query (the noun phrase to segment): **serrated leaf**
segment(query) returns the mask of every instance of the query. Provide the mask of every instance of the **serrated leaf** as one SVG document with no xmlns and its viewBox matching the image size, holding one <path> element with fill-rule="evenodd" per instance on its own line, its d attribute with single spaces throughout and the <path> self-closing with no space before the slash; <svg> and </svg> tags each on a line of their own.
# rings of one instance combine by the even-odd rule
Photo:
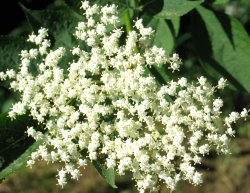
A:
<svg viewBox="0 0 250 193">
<path fill-rule="evenodd" d="M 31 44 L 27 42 L 24 38 L 20 37 L 8 36 L 0 36 L 0 71 L 5 71 L 8 69 L 17 69 L 19 65 L 19 55 L 21 51 L 21 50 L 30 48 L 31 46 Z"/>
<path fill-rule="evenodd" d="M 19 169 L 27 162 L 32 152 L 33 152 L 41 145 L 43 141 L 38 141 L 34 143 L 24 152 L 24 153 L 9 165 L 7 167 L 0 171 L 0 181 L 1 181 Z"/>
<path fill-rule="evenodd" d="M 115 173 L 114 169 L 110 168 L 108 168 L 108 169 L 104 167 L 101 163 L 97 161 L 94 161 L 92 162 L 94 166 L 98 172 L 109 185 L 111 185 L 111 187 L 116 188 L 118 187 L 115 184 Z"/>
<path fill-rule="evenodd" d="M 184 15 L 186 14 L 195 8 L 199 5 L 205 1 L 203 0 L 190 1 L 186 0 L 164 0 L 164 3 L 163 8 L 160 13 L 159 13 L 155 16 L 163 18 L 168 19 L 175 17 L 179 17 Z"/>
<path fill-rule="evenodd" d="M 199 6 L 197 10 L 199 14 L 195 14 L 192 22 L 194 26 L 192 27 L 193 33 L 193 39 L 197 53 L 201 56 L 200 57 L 215 67 L 219 71 L 225 75 L 233 84 L 239 88 L 242 88 L 249 92 L 250 92 L 250 67 L 249 63 L 250 49 L 250 40 L 249 36 L 241 24 L 234 18 L 227 15 L 215 12 L 212 11 L 203 7 Z"/>
</svg>

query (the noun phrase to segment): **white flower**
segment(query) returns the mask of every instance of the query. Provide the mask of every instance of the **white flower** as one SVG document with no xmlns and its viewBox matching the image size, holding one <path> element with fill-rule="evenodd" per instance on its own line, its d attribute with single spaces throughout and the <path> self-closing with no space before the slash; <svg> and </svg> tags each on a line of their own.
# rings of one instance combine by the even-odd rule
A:
<svg viewBox="0 0 250 193">
<path fill-rule="evenodd" d="M 205 77 L 201 76 L 198 80 L 201 86 L 204 86 L 206 84 L 207 80 Z"/>
<path fill-rule="evenodd" d="M 246 118 L 248 110 L 244 109 L 241 113 L 233 112 L 225 119 L 225 132 L 221 133 L 220 125 L 217 121 L 221 118 L 222 99 L 213 97 L 217 89 L 222 89 L 225 85 L 225 80 L 221 79 L 217 86 L 212 86 L 205 77 L 198 78 L 198 82 L 190 82 L 186 77 L 180 77 L 177 81 L 172 80 L 163 85 L 159 85 L 155 77 L 146 73 L 145 68 L 157 65 L 168 65 L 171 70 L 179 70 L 182 63 L 178 53 L 168 57 L 164 49 L 147 44 L 153 34 L 153 29 L 144 27 L 142 19 L 135 21 L 134 28 L 125 39 L 125 44 L 120 44 L 124 31 L 120 28 L 115 28 L 108 32 L 110 25 L 114 26 L 118 25 L 117 7 L 113 5 L 99 6 L 95 4 L 91 6 L 88 1 L 83 1 L 81 7 L 86 17 L 85 21 L 79 22 L 74 33 L 79 44 L 70 49 L 62 47 L 52 50 L 50 46 L 47 29 L 42 28 L 38 31 L 38 35 L 33 34 L 29 36 L 28 41 L 33 42 L 36 47 L 21 52 L 20 68 L 15 71 L 11 69 L 0 73 L 0 80 L 11 79 L 11 88 L 20 93 L 20 101 L 14 104 L 9 116 L 14 118 L 27 112 L 44 127 L 44 131 L 38 131 L 31 127 L 27 128 L 27 134 L 37 140 L 43 139 L 44 143 L 33 153 L 27 164 L 31 166 L 40 159 L 50 162 L 62 162 L 65 166 L 58 173 L 58 185 L 65 186 L 69 175 L 73 179 L 78 179 L 80 175 L 80 167 L 86 166 L 89 161 L 103 159 L 106 167 L 115 169 L 121 175 L 131 171 L 140 192 L 159 190 L 157 184 L 161 179 L 172 191 L 179 180 L 187 180 L 195 185 L 202 182 L 201 174 L 196 171 L 195 164 L 200 163 L 202 157 L 214 148 L 219 152 L 228 152 L 227 144 L 234 131 L 230 126 L 240 118 Z M 59 64 L 69 52 L 75 59 L 69 63 L 68 69 L 62 69 Z M 36 61 L 37 63 L 38 74 L 33 74 L 28 67 Z M 88 50 L 81 48 L 82 43 L 88 45 Z"/>
<path fill-rule="evenodd" d="M 248 112 L 249 112 L 245 107 L 242 112 L 241 111 L 240 115 L 242 118 L 246 118 L 248 116 Z"/>
<path fill-rule="evenodd" d="M 193 183 L 196 185 L 200 184 L 201 182 L 202 184 L 202 175 L 200 173 L 196 172 L 195 171 L 193 178 Z"/>
<path fill-rule="evenodd" d="M 66 177 L 66 171 L 62 170 L 61 169 L 58 173 L 58 180 L 57 178 L 58 182 L 58 186 L 59 185 L 63 187 L 67 182 L 65 181 L 67 180 Z"/>
<path fill-rule="evenodd" d="M 224 78 L 220 78 L 220 80 L 218 82 L 218 89 L 224 89 L 226 85 L 226 80 Z"/>
<path fill-rule="evenodd" d="M 227 129 L 227 132 L 229 136 L 234 136 L 235 132 L 231 127 Z"/>
<path fill-rule="evenodd" d="M 215 99 L 213 103 L 213 109 L 214 111 L 218 111 L 219 112 L 221 107 L 223 106 L 223 101 L 220 99 Z"/>
</svg>

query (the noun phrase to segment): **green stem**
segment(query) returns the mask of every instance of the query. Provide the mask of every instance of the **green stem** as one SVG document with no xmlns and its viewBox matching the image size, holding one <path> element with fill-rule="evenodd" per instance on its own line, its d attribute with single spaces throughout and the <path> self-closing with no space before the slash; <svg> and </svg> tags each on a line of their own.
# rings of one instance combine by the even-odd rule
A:
<svg viewBox="0 0 250 193">
<path fill-rule="evenodd" d="M 127 9 L 124 16 L 125 18 L 125 25 L 127 36 L 129 33 L 129 32 L 133 30 L 131 19 L 129 12 L 129 9 Z M 135 47 L 134 52 L 137 53 L 138 53 L 138 51 L 137 47 Z"/>
<path fill-rule="evenodd" d="M 130 31 L 132 31 L 132 25 L 129 12 L 129 9 L 127 9 L 124 14 L 125 20 L 126 33 L 129 34 Z"/>
</svg>

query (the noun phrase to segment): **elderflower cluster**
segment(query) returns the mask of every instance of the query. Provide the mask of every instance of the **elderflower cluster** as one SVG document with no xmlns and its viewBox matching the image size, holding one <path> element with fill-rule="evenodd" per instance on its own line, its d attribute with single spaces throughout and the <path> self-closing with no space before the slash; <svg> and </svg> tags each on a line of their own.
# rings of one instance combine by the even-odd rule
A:
<svg viewBox="0 0 250 193">
<path fill-rule="evenodd" d="M 10 70 L 0 75 L 2 80 L 12 79 L 10 86 L 13 90 L 21 93 L 21 100 L 15 104 L 9 114 L 11 118 L 28 113 L 45 129 L 39 131 L 32 127 L 27 128 L 27 134 L 37 140 L 43 140 L 43 144 L 31 156 L 27 164 L 31 166 L 39 159 L 49 162 L 63 162 L 65 166 L 58 171 L 58 184 L 63 187 L 67 182 L 67 178 L 78 179 L 81 174 L 79 168 L 84 166 L 89 162 L 101 160 L 105 168 L 113 168 L 120 176 L 131 171 L 139 192 L 152 191 L 157 191 L 160 183 L 166 184 L 169 189 L 173 190 L 179 180 L 186 180 L 196 185 L 202 182 L 201 174 L 195 169 L 195 164 L 200 164 L 203 156 L 209 153 L 211 149 L 224 153 L 228 152 L 227 142 L 235 134 L 232 125 L 240 118 L 244 118 L 249 114 L 245 108 L 241 113 L 233 112 L 223 120 L 221 116 L 223 103 L 222 99 L 213 97 L 216 91 L 224 88 L 226 83 L 225 79 L 220 79 L 217 86 L 212 86 L 205 77 L 200 77 L 197 82 L 190 82 L 184 77 L 169 82 L 164 85 L 159 85 L 155 77 L 144 69 L 157 65 L 168 65 L 171 70 L 178 70 L 181 64 L 178 54 L 168 57 L 164 50 L 155 46 L 151 47 L 146 46 L 153 34 L 153 29 L 144 27 L 141 20 L 135 21 L 133 30 L 128 33 L 124 44 L 120 44 L 123 33 L 123 28 L 115 28 L 110 31 L 110 26 L 114 26 L 119 22 L 116 5 L 99 6 L 95 4 L 91 6 L 87 0 L 81 3 L 87 21 L 79 22 L 76 28 L 75 36 L 79 42 L 79 46 L 72 48 L 71 52 L 74 57 L 74 61 L 70 62 L 66 70 L 59 66 L 67 52 L 63 46 L 52 51 L 47 29 L 41 28 L 37 35 L 31 34 L 27 41 L 34 43 L 37 47 L 21 51 L 21 62 L 18 71 Z M 37 73 L 31 73 L 30 68 L 35 62 Z"/>
</svg>

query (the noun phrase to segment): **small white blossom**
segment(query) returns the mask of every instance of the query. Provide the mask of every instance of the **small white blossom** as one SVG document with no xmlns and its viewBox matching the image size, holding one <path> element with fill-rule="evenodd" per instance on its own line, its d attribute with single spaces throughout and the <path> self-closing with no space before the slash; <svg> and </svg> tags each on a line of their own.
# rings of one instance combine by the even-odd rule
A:
<svg viewBox="0 0 250 193">
<path fill-rule="evenodd" d="M 220 80 L 218 82 L 218 89 L 224 89 L 226 85 L 226 80 L 224 78 L 220 78 Z"/>
<path fill-rule="evenodd" d="M 227 132 L 229 136 L 234 136 L 235 132 L 231 127 L 227 129 Z"/>
<path fill-rule="evenodd" d="M 249 112 L 245 107 L 242 112 L 241 111 L 240 115 L 242 118 L 246 118 L 248 116 L 248 112 Z"/>
</svg>

